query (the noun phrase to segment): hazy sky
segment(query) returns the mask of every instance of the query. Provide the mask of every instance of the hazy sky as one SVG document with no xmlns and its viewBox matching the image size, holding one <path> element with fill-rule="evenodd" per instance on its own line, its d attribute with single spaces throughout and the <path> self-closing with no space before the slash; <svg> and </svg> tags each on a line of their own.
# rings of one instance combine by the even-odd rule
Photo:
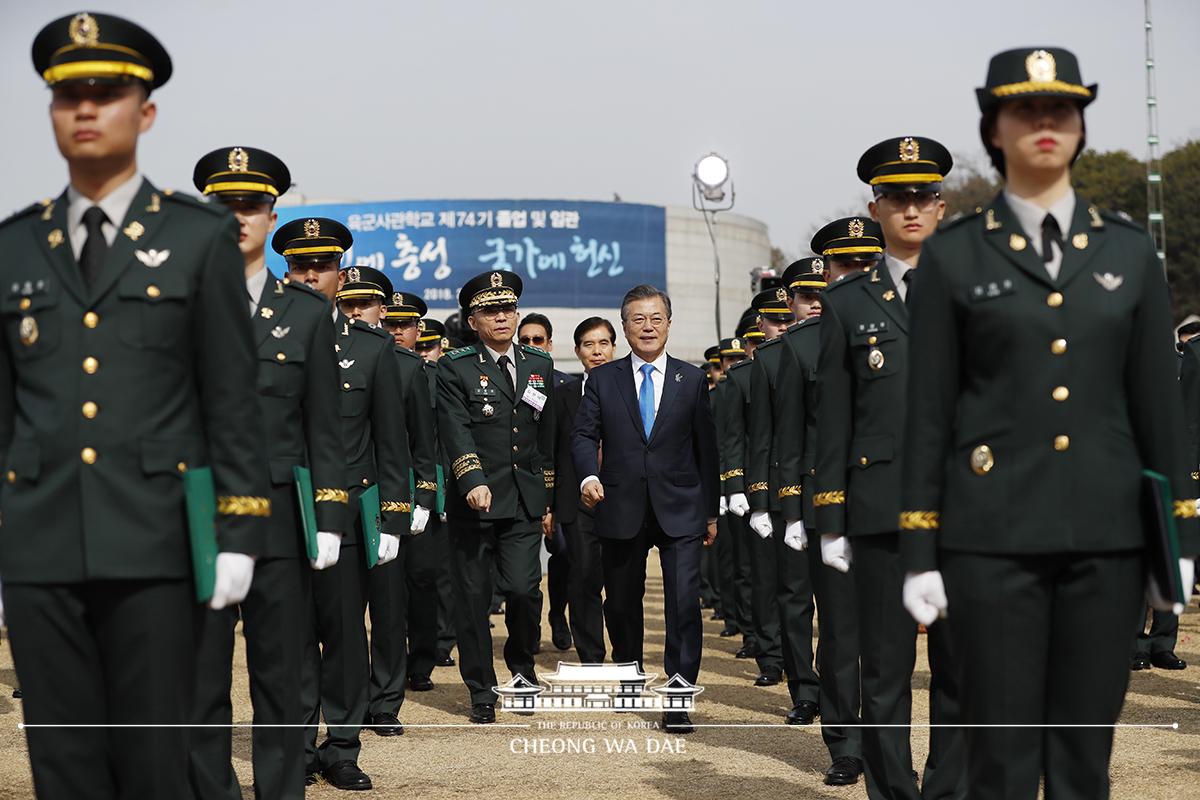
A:
<svg viewBox="0 0 1200 800">
<path fill-rule="evenodd" d="M 195 159 L 212 148 L 242 144 L 264 147 L 283 157 L 305 196 L 363 199 L 512 198 L 588 199 L 689 205 L 692 164 L 711 149 L 728 157 L 737 193 L 736 211 L 768 222 L 772 241 L 793 256 L 807 255 L 807 235 L 833 212 L 852 206 L 866 195 L 853 170 L 861 152 L 881 138 L 912 134 L 932 136 L 966 159 L 981 156 L 973 88 L 982 84 L 989 55 L 1011 47 L 1058 45 L 1079 55 L 1085 81 L 1100 83 L 1099 97 L 1087 113 L 1090 146 L 1145 154 L 1144 14 L 1142 0 L 1005 0 L 804 2 L 607 0 L 588 3 L 541 0 L 442 2 L 113 0 L 88 9 L 132 17 L 159 37 L 174 59 L 175 75 L 158 94 L 159 120 L 142 142 L 141 169 L 160 186 L 188 189 Z M 0 107 L 4 107 L 0 210 L 11 210 L 60 191 L 67 177 L 49 130 L 46 89 L 30 67 L 29 44 L 44 22 L 82 9 L 73 2 L 0 0 Z M 1165 147 L 1199 136 L 1200 1 L 1155 0 L 1154 13 L 1161 134 Z"/>
</svg>

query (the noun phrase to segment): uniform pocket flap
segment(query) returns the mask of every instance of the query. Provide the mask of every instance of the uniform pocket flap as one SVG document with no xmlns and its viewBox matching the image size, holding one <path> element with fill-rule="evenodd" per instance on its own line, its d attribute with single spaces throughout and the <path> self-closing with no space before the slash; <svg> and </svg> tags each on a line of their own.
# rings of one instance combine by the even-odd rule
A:
<svg viewBox="0 0 1200 800">
<path fill-rule="evenodd" d="M 898 334 L 885 320 L 877 323 L 859 323 L 852 332 L 851 341 L 853 345 L 874 345 L 895 340 Z"/>
<path fill-rule="evenodd" d="M 189 291 L 185 275 L 181 273 L 148 269 L 132 270 L 123 277 L 117 287 L 117 296 L 127 299 L 135 299 L 151 302 L 166 300 L 180 300 L 188 297 Z"/>
<path fill-rule="evenodd" d="M 0 299 L 0 312 L 7 313 L 30 312 L 50 308 L 56 305 L 58 301 L 58 294 L 55 286 L 44 279 L 40 279 L 35 283 L 27 282 L 23 284 L 16 282 L 10 285 L 9 290 Z"/>
<path fill-rule="evenodd" d="M 848 465 L 864 468 L 878 462 L 891 462 L 894 457 L 894 438 L 890 435 L 879 435 L 877 436 L 861 437 L 852 441 L 849 452 Z"/>
<path fill-rule="evenodd" d="M 278 364 L 301 363 L 305 362 L 305 349 L 302 343 L 298 341 L 292 341 L 269 339 L 262 345 L 258 355 L 259 360 Z"/>
<path fill-rule="evenodd" d="M 141 442 L 140 449 L 142 469 L 148 474 L 171 473 L 181 473 L 192 467 L 204 466 L 206 462 L 203 444 L 199 440 L 181 439 L 146 439 Z"/>
<path fill-rule="evenodd" d="M 5 471 L 14 473 L 17 480 L 36 480 L 40 473 L 40 446 L 34 441 L 13 441 L 9 448 Z"/>
</svg>

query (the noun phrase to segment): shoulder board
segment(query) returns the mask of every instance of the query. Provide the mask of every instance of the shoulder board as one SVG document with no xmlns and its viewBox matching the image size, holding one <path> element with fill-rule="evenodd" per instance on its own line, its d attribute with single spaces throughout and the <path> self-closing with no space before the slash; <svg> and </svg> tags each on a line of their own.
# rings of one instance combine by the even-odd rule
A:
<svg viewBox="0 0 1200 800">
<path fill-rule="evenodd" d="M 449 358 L 452 360 L 456 360 L 468 356 L 474 355 L 476 350 L 474 345 L 469 345 L 464 347 L 449 351 L 443 355 L 443 358 Z"/>
<path fill-rule="evenodd" d="M 350 325 L 350 330 L 364 333 L 368 333 L 382 338 L 391 339 L 391 334 L 381 328 L 375 328 L 360 320 L 355 320 Z"/>
<path fill-rule="evenodd" d="M 757 345 L 757 350 L 762 350 L 777 344 L 781 342 L 781 337 L 777 337 L 764 341 Z"/>
<path fill-rule="evenodd" d="M 316 290 L 310 287 L 302 281 L 292 280 L 285 278 L 279 281 L 286 289 L 306 295 L 323 302 L 327 302 L 326 298 Z"/>
<path fill-rule="evenodd" d="M 547 352 L 534 346 L 518 343 L 518 347 L 520 347 L 522 351 L 534 355 L 538 355 L 552 361 L 552 356 Z"/>
<path fill-rule="evenodd" d="M 1147 233 L 1145 227 L 1134 219 L 1127 213 L 1123 211 L 1116 211 L 1104 209 L 1100 209 L 1099 214 L 1104 220 L 1135 229 L 1143 233 Z"/>
<path fill-rule="evenodd" d="M 753 359 L 747 358 L 733 365 L 726 370 L 727 373 L 735 369 L 741 368 L 747 366 L 751 366 L 753 363 Z"/>
<path fill-rule="evenodd" d="M 427 359 L 423 359 L 425 369 L 436 370 L 437 368 L 437 362 Z"/>
<path fill-rule="evenodd" d="M 424 360 L 420 355 L 405 347 L 397 345 L 395 349 L 397 353 L 402 356 L 422 361 Z"/>
<path fill-rule="evenodd" d="M 49 198 L 45 200 L 33 203 L 26 207 L 15 212 L 0 222 L 0 226 L 7 225 L 35 212 L 43 212 L 53 204 L 54 200 Z"/>
<path fill-rule="evenodd" d="M 215 202 L 206 202 L 195 196 L 170 189 L 159 190 L 159 195 L 165 200 L 186 207 L 205 211 L 216 216 L 222 216 L 230 212 L 223 204 Z"/>
<path fill-rule="evenodd" d="M 974 220 L 983 214 L 983 209 L 978 207 L 972 211 L 959 213 L 945 222 L 938 228 L 937 232 L 941 232 L 955 228 L 969 221 Z"/>
<path fill-rule="evenodd" d="M 865 277 L 869 274 L 870 270 L 864 271 L 852 272 L 829 284 L 824 290 L 825 293 L 833 292 L 846 285 L 852 283 Z M 880 268 L 877 266 L 871 269 Z"/>
</svg>

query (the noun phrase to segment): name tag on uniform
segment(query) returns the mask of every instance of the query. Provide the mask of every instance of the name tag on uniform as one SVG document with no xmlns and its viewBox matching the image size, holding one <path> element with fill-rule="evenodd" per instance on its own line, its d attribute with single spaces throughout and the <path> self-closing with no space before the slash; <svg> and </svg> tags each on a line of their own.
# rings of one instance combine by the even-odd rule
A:
<svg viewBox="0 0 1200 800">
<path fill-rule="evenodd" d="M 522 397 L 522 401 L 528 404 L 538 412 L 542 411 L 548 396 L 532 387 L 527 387 Z"/>
</svg>

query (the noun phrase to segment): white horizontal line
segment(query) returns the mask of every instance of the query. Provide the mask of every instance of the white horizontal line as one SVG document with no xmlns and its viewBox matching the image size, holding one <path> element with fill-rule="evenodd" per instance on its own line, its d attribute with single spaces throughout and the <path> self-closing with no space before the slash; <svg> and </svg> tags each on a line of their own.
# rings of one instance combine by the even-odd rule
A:
<svg viewBox="0 0 1200 800">
<path fill-rule="evenodd" d="M 937 728 L 1130 728 L 1137 729 L 1146 728 L 1179 729 L 1179 722 L 1156 724 L 1132 724 L 1128 723 L 1106 724 L 952 724 L 939 723 L 883 724 L 850 724 L 824 723 L 825 727 L 836 728 L 918 728 L 922 729 Z M 821 730 L 822 724 L 806 725 L 779 723 L 743 723 L 711 724 L 693 723 L 690 727 L 701 728 L 783 728 Z M 665 729 L 670 730 L 671 724 Z"/>
<path fill-rule="evenodd" d="M 221 724 L 54 724 L 35 724 L 17 723 L 17 729 L 82 728 L 215 728 L 228 729 L 235 728 L 242 729 L 259 728 L 263 729 L 284 728 L 318 729 L 331 727 L 324 724 L 263 724 L 243 723 Z M 473 728 L 477 729 L 492 728 L 531 728 L 531 724 L 520 724 L 490 723 L 486 724 L 468 723 L 440 724 L 418 724 L 400 723 L 403 728 Z M 371 730 L 373 726 L 362 725 L 360 729 Z M 333 727 L 355 727 L 351 725 L 334 725 Z"/>
</svg>

